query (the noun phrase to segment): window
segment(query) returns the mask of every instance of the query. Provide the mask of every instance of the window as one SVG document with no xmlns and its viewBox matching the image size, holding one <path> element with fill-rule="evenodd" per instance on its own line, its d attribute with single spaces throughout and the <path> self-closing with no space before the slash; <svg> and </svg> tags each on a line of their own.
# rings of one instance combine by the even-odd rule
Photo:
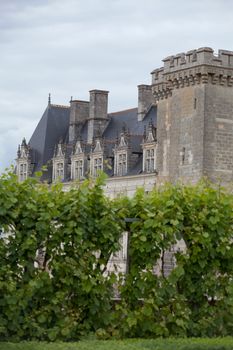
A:
<svg viewBox="0 0 233 350">
<path fill-rule="evenodd" d="M 75 160 L 75 165 L 74 178 L 77 179 L 81 179 L 83 176 L 83 160 L 77 160 L 76 162 Z"/>
<path fill-rule="evenodd" d="M 194 109 L 198 108 L 197 107 L 197 100 L 198 99 L 194 98 Z"/>
<path fill-rule="evenodd" d="M 123 154 L 119 154 L 118 157 L 118 175 L 121 176 L 126 175 L 127 171 L 127 160 L 126 155 L 124 152 Z"/>
<path fill-rule="evenodd" d="M 181 156 L 181 165 L 184 165 L 185 163 L 186 155 L 186 151 L 185 147 L 183 147 L 181 153 L 180 152 Z"/>
<path fill-rule="evenodd" d="M 63 179 L 64 175 L 64 166 L 62 162 L 61 163 L 57 163 L 56 170 L 56 179 L 60 178 Z"/>
<path fill-rule="evenodd" d="M 94 158 L 94 164 L 93 171 L 93 175 L 95 178 L 98 174 L 98 171 L 101 171 L 102 169 L 103 162 L 102 161 L 102 157 L 100 158 Z"/>
<path fill-rule="evenodd" d="M 148 149 L 144 152 L 146 153 L 145 162 L 145 171 L 148 172 L 153 172 L 155 169 L 155 153 L 154 149 Z"/>
<path fill-rule="evenodd" d="M 27 178 L 27 163 L 22 163 L 24 164 L 20 164 L 19 175 L 19 180 L 22 181 L 26 180 Z"/>
</svg>

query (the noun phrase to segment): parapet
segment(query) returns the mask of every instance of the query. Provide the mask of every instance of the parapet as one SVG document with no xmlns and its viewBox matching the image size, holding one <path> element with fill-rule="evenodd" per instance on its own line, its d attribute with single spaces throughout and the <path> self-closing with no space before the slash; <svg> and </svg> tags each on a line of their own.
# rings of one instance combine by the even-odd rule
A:
<svg viewBox="0 0 233 350">
<path fill-rule="evenodd" d="M 233 51 L 223 50 L 219 50 L 217 55 L 214 54 L 214 49 L 207 47 L 202 47 L 202 48 L 191 50 L 185 53 L 181 53 L 167 57 L 163 59 L 164 65 L 162 68 L 156 69 L 152 72 L 152 84 L 159 80 L 161 80 L 164 74 L 168 73 L 172 73 L 177 71 L 196 67 L 202 65 L 208 65 L 227 68 L 227 67 L 233 69 Z"/>
<path fill-rule="evenodd" d="M 191 50 L 186 53 L 180 53 L 176 55 L 170 56 L 163 59 L 164 66 L 158 69 L 152 70 L 152 92 L 156 100 L 166 98 L 171 95 L 173 90 L 176 89 L 198 84 L 220 84 L 218 85 L 233 87 L 233 51 L 223 50 L 219 50 L 217 55 L 214 54 L 214 50 L 208 47 L 204 47 L 195 50 Z"/>
</svg>

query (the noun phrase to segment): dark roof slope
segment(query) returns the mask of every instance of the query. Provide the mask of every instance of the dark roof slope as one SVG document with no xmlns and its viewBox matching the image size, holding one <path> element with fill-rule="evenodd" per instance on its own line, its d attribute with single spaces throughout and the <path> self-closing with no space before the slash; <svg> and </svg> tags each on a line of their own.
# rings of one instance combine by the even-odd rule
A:
<svg viewBox="0 0 233 350">
<path fill-rule="evenodd" d="M 148 124 L 151 119 L 153 123 L 156 127 L 157 117 L 157 111 L 155 106 L 152 106 L 149 110 L 143 121 L 138 121 L 137 112 L 137 108 L 122 111 L 108 114 L 110 121 L 105 130 L 103 134 L 103 138 L 112 140 L 118 137 L 124 127 L 128 130 L 131 135 L 143 135 L 144 131 L 144 126 L 148 125 Z"/>
<path fill-rule="evenodd" d="M 47 164 L 47 163 L 53 156 L 54 148 L 61 138 L 65 140 L 69 125 L 69 107 L 63 106 L 52 105 L 48 105 L 29 142 L 32 149 L 34 153 L 35 165 L 34 171 L 40 170 L 42 166 Z"/>
<path fill-rule="evenodd" d="M 70 111 L 70 107 L 49 104 L 35 130 L 29 142 L 33 153 L 33 163 L 35 164 L 33 172 L 40 170 L 43 165 L 48 165 L 48 172 L 43 175 L 43 179 L 50 179 L 52 175 L 51 173 L 52 167 L 48 163 L 53 157 L 55 147 L 61 139 L 67 146 L 66 153 L 69 157 L 74 143 L 68 144 L 69 117 Z M 150 121 L 156 126 L 157 118 L 157 111 L 155 106 L 152 106 L 148 111 L 143 121 L 138 122 L 137 112 L 137 108 L 130 109 L 114 113 L 108 113 L 109 121 L 102 135 L 105 141 L 105 146 L 106 156 L 111 158 L 114 155 L 112 151 L 116 141 L 123 129 L 129 132 L 130 138 L 129 140 L 132 152 L 138 154 L 138 159 L 133 167 L 130 171 L 130 174 L 135 174 L 140 173 L 142 167 L 141 146 L 145 126 L 147 127 Z M 86 121 L 83 126 L 81 132 L 81 138 L 86 148 L 86 152 L 90 151 L 91 145 L 87 145 L 87 132 L 88 122 Z"/>
</svg>

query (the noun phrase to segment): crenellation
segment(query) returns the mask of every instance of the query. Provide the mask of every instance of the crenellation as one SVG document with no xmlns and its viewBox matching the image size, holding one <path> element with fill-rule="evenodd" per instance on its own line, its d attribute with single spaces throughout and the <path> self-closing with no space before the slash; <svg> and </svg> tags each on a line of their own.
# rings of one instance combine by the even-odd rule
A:
<svg viewBox="0 0 233 350">
<path fill-rule="evenodd" d="M 233 68 L 233 56 L 232 51 L 219 50 L 217 57 L 214 53 L 213 49 L 207 47 L 203 47 L 196 50 L 191 50 L 186 53 L 180 53 L 176 55 L 169 56 L 163 59 L 164 64 L 162 75 L 160 74 L 161 68 L 153 71 L 152 74 L 153 78 L 152 79 L 152 84 L 159 80 L 166 74 L 171 73 L 185 69 L 193 68 L 197 67 L 201 65 L 207 65 L 219 67 L 225 67 Z"/>
<path fill-rule="evenodd" d="M 219 57 L 221 60 L 223 64 L 223 65 L 228 66 L 233 66 L 233 51 L 224 50 L 220 49 L 219 52 Z"/>
</svg>

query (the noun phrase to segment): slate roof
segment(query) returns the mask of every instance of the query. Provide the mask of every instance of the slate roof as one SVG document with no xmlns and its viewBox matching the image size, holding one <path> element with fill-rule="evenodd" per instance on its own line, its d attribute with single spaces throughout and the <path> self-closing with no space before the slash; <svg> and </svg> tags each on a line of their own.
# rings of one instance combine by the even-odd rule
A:
<svg viewBox="0 0 233 350">
<path fill-rule="evenodd" d="M 29 142 L 31 148 L 33 153 L 33 162 L 35 163 L 34 167 L 33 172 L 40 170 L 43 165 L 47 165 L 48 162 L 53 156 L 55 146 L 61 138 L 65 140 L 67 133 L 69 125 L 69 115 L 70 109 L 64 106 L 48 105 L 31 138 Z"/>
<path fill-rule="evenodd" d="M 67 144 L 66 154 L 70 156 L 73 145 L 68 143 L 69 117 L 70 111 L 70 107 L 49 104 L 46 109 L 31 138 L 29 142 L 32 150 L 34 167 L 33 172 L 40 170 L 43 165 L 47 165 L 49 171 L 43 175 L 45 180 L 51 178 L 52 173 L 51 160 L 54 153 L 55 145 L 61 140 Z M 139 155 L 134 167 L 129 172 L 127 175 L 139 174 L 142 168 L 141 144 L 143 139 L 144 129 L 148 125 L 151 120 L 156 127 L 157 119 L 157 111 L 155 106 L 151 106 L 142 122 L 139 122 L 137 118 L 137 108 L 130 109 L 108 114 L 109 121 L 102 135 L 104 140 L 107 158 L 113 156 L 112 150 L 115 144 L 117 139 L 124 128 L 130 135 L 130 145 L 133 153 L 138 153 Z M 90 151 L 91 146 L 87 144 L 87 121 L 83 126 L 81 132 L 81 139 L 85 146 L 86 152 Z M 110 176 L 113 175 L 110 171 Z"/>
<path fill-rule="evenodd" d="M 152 119 L 153 124 L 156 125 L 157 117 L 156 109 L 153 105 L 149 110 L 143 121 L 139 122 L 137 116 L 137 108 L 130 109 L 114 113 L 108 114 L 110 121 L 105 130 L 103 134 L 103 138 L 112 140 L 119 136 L 124 126 L 128 129 L 131 135 L 143 135 L 144 131 L 144 126 L 148 125 L 149 121 Z"/>
</svg>

